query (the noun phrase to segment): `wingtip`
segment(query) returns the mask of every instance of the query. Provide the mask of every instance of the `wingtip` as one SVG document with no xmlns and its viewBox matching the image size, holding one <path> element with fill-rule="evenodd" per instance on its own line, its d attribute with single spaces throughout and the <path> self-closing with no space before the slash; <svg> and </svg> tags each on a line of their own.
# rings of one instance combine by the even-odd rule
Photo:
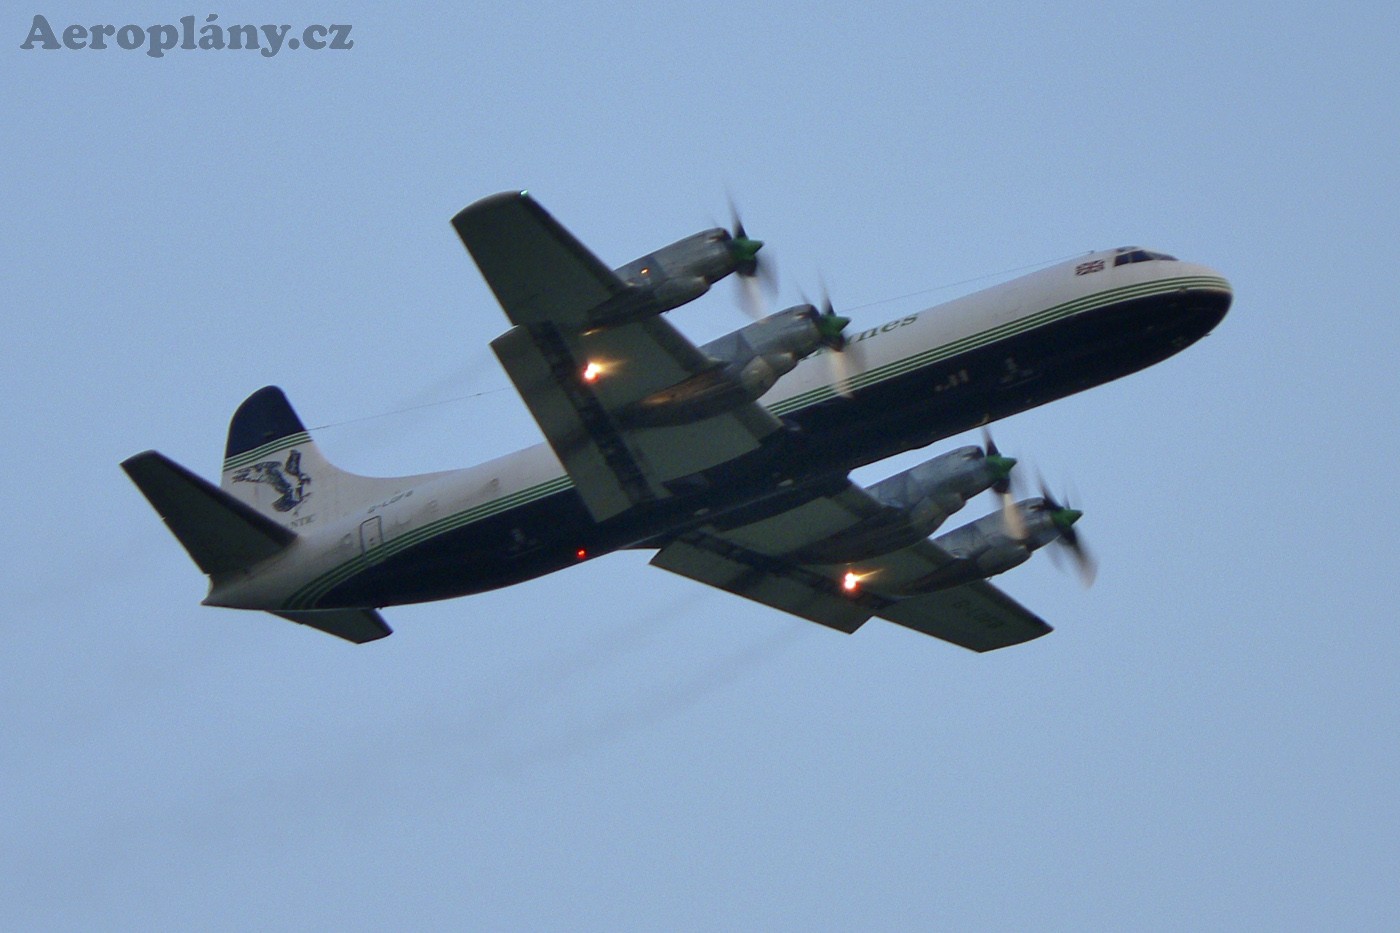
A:
<svg viewBox="0 0 1400 933">
<path fill-rule="evenodd" d="M 481 198 L 465 207 L 452 217 L 451 222 L 460 235 L 469 228 L 472 220 L 476 217 L 488 214 L 495 210 L 522 202 L 535 207 L 539 207 L 526 189 L 518 189 L 501 192 Z"/>
<path fill-rule="evenodd" d="M 133 468 L 142 463 L 161 456 L 157 450 L 149 449 L 132 455 L 120 461 L 120 465 L 123 470 L 130 474 Z"/>
</svg>

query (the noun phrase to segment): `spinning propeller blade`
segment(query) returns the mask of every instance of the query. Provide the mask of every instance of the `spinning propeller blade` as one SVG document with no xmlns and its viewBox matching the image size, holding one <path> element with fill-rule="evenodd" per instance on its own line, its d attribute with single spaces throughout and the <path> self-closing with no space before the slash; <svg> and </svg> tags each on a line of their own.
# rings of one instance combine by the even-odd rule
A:
<svg viewBox="0 0 1400 933">
<path fill-rule="evenodd" d="M 852 397 L 851 380 L 851 366 L 860 362 L 847 354 L 858 353 L 857 345 L 848 340 L 843 332 L 852 319 L 836 313 L 824 281 L 822 287 L 822 304 L 819 310 L 814 306 L 811 319 L 820 334 L 822 345 L 830 351 L 827 355 L 832 374 L 832 380 L 837 393 L 846 398 Z"/>
<path fill-rule="evenodd" d="M 763 241 L 749 237 L 731 195 L 729 201 L 732 228 L 728 246 L 734 260 L 739 292 L 738 299 L 743 310 L 755 320 L 762 318 L 766 312 L 768 301 L 777 293 L 777 280 L 776 267 L 769 252 L 760 263 L 758 252 L 764 245 Z"/>
<path fill-rule="evenodd" d="M 1049 515 L 1051 520 L 1060 533 L 1054 543 L 1062 545 L 1083 585 L 1087 587 L 1093 584 L 1097 572 L 1097 561 L 1091 554 L 1078 533 L 1073 526 L 1083 515 L 1082 511 L 1070 507 L 1067 502 L 1063 505 L 1055 499 L 1041 478 L 1040 489 L 1044 503 L 1042 507 Z M 1061 553 L 1053 550 L 1052 554 Z"/>
<path fill-rule="evenodd" d="M 824 345 L 833 350 L 840 352 L 847 348 L 848 342 L 843 332 L 845 327 L 850 323 L 850 318 L 836 314 L 828 292 L 823 283 L 823 304 L 820 312 L 814 322 L 821 334 Z"/>
<path fill-rule="evenodd" d="M 1016 459 L 1002 455 L 988 429 L 983 427 L 983 435 L 986 461 L 995 479 L 991 489 L 999 498 L 1002 508 L 1004 524 L 1009 534 L 1018 541 L 1023 541 L 1027 535 L 1024 519 L 1016 502 L 1012 489 L 1012 469 L 1018 463 Z"/>
</svg>

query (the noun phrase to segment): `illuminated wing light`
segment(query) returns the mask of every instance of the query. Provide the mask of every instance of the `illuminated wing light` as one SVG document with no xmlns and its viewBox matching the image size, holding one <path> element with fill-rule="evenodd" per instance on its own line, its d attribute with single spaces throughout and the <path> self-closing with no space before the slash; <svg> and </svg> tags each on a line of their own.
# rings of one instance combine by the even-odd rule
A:
<svg viewBox="0 0 1400 933">
<path fill-rule="evenodd" d="M 842 582 L 842 589 L 848 593 L 853 594 L 859 590 L 862 575 L 857 574 L 851 570 L 845 573 Z"/>
<path fill-rule="evenodd" d="M 582 371 L 582 377 L 585 382 L 591 383 L 595 382 L 604 371 L 603 366 L 595 361 L 589 361 Z"/>
</svg>

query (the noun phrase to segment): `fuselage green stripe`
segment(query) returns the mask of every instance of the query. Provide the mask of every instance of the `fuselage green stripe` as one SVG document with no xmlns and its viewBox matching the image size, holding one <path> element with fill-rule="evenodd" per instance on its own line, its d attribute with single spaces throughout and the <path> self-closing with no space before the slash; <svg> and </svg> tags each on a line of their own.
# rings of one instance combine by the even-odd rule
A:
<svg viewBox="0 0 1400 933">
<path fill-rule="evenodd" d="M 1228 283 L 1218 277 L 1196 276 L 1125 286 L 1073 300 L 873 369 L 851 378 L 851 389 L 863 388 L 904 374 L 910 371 L 1044 325 L 1063 318 L 1122 301 L 1155 295 L 1189 287 L 1209 287 L 1228 288 Z M 834 397 L 837 393 L 834 386 L 822 386 L 774 403 L 769 409 L 775 415 L 785 415 L 811 404 Z"/>
<path fill-rule="evenodd" d="M 379 562 L 421 542 L 499 513 L 569 488 L 572 484 L 568 476 L 562 476 L 434 521 L 383 543 L 367 554 L 361 554 L 323 574 L 301 588 L 289 600 L 289 607 L 305 608 L 310 606 L 332 588 L 366 567 Z"/>
</svg>

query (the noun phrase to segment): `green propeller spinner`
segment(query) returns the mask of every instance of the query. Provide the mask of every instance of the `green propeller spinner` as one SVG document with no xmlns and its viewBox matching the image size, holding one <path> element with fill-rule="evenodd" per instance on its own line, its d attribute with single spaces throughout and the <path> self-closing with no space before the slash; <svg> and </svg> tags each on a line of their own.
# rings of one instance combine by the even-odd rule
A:
<svg viewBox="0 0 1400 933">
<path fill-rule="evenodd" d="M 828 308 L 826 313 L 819 314 L 814 317 L 814 323 L 826 345 L 838 350 L 843 348 L 846 343 L 842 331 L 850 323 L 851 318 L 836 314 Z"/>
<path fill-rule="evenodd" d="M 764 245 L 763 241 L 740 235 L 732 236 L 729 242 L 729 248 L 737 267 L 742 267 L 756 264 L 758 251 Z"/>
<path fill-rule="evenodd" d="M 1000 495 L 1007 495 L 1011 488 L 1011 473 L 1018 461 L 1014 458 L 1001 455 L 997 446 L 988 429 L 984 427 L 982 432 L 985 448 L 985 461 L 993 480 L 992 489 Z"/>
</svg>

